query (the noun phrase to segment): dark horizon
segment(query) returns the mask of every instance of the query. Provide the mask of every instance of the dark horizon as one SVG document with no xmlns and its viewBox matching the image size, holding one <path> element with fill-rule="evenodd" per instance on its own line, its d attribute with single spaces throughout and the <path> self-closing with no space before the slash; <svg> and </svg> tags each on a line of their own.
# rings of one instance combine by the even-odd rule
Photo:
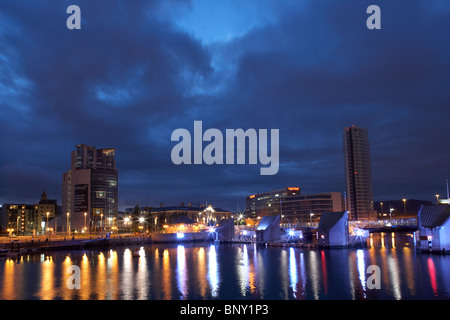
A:
<svg viewBox="0 0 450 320">
<path fill-rule="evenodd" d="M 299 186 L 303 194 L 326 192 L 344 192 L 346 188 L 342 137 L 345 126 L 357 125 L 368 129 L 371 154 L 374 202 L 405 198 L 435 202 L 437 193 L 442 199 L 447 197 L 446 180 L 450 175 L 449 151 L 444 145 L 450 134 L 448 122 L 450 115 L 450 47 L 447 42 L 450 37 L 450 3 L 426 0 L 410 1 L 301 1 L 281 0 L 211 2 L 207 0 L 177 1 L 155 1 L 128 2 L 78 1 L 82 17 L 81 30 L 68 30 L 66 8 L 73 3 L 43 1 L 31 4 L 20 1 L 0 3 L 0 182 L 0 203 L 35 203 L 43 191 L 61 204 L 62 174 L 70 168 L 70 154 L 78 143 L 99 148 L 115 148 L 119 179 L 119 210 L 136 206 L 176 205 L 182 203 L 207 203 L 232 211 L 245 210 L 245 196 L 290 186 Z M 279 172 L 272 176 L 260 176 L 260 165 L 174 165 L 171 160 L 171 133 L 180 127 L 192 131 L 195 120 L 202 120 L 204 129 L 280 129 Z M 366 8 L 372 4 L 381 6 L 381 30 L 368 30 Z"/>
</svg>

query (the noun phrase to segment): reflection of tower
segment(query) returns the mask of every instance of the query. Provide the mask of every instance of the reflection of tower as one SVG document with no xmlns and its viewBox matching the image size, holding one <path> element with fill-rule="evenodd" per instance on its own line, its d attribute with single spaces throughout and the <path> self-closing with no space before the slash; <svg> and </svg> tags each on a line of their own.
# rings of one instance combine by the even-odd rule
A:
<svg viewBox="0 0 450 320">
<path fill-rule="evenodd" d="M 109 218 L 113 218 L 117 213 L 118 207 L 118 172 L 116 168 L 115 157 L 115 149 L 97 149 L 94 147 L 81 144 L 76 146 L 76 150 L 72 152 L 71 163 L 71 169 L 63 174 L 63 213 L 70 213 L 71 229 L 82 229 L 85 223 L 85 219 L 90 222 L 86 226 L 99 230 L 100 225 L 107 226 L 105 223 Z"/>
<path fill-rule="evenodd" d="M 360 127 L 353 126 L 344 128 L 344 135 L 343 139 L 344 145 L 345 170 L 347 187 L 347 196 L 349 201 L 348 206 L 351 220 L 364 220 L 371 219 L 374 212 L 373 207 L 372 177 L 371 172 L 370 147 L 368 137 L 367 130 Z"/>
</svg>

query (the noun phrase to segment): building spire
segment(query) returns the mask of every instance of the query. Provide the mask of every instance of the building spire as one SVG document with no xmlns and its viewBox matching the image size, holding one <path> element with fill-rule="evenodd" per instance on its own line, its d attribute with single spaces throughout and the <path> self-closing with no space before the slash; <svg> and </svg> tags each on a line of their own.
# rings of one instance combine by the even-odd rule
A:
<svg viewBox="0 0 450 320">
<path fill-rule="evenodd" d="M 45 189 L 43 189 L 43 192 L 41 196 L 41 200 L 47 200 L 47 195 L 45 191 Z"/>
</svg>

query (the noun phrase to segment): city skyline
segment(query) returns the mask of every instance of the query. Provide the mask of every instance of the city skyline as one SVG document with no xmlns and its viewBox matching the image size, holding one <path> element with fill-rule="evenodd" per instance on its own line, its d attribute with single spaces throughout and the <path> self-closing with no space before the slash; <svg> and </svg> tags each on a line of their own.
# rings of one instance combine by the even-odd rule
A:
<svg viewBox="0 0 450 320">
<path fill-rule="evenodd" d="M 173 2 L 134 2 L 123 7 L 120 3 L 80 2 L 83 22 L 81 30 L 69 30 L 65 27 L 67 3 L 49 4 L 44 1 L 31 5 L 18 1 L 0 4 L 0 41 L 3 45 L 0 54 L 0 203 L 34 203 L 43 190 L 61 205 L 61 175 L 67 171 L 74 145 L 84 144 L 102 148 L 115 148 L 120 184 L 118 206 L 121 211 L 136 204 L 157 206 L 162 202 L 171 205 L 183 202 L 211 203 L 218 207 L 244 211 L 246 196 L 289 186 L 300 186 L 303 194 L 346 191 L 342 129 L 354 125 L 366 128 L 370 137 L 374 202 L 402 198 L 435 201 L 435 195 L 447 196 L 445 183 L 450 174 L 450 166 L 445 141 L 450 135 L 446 120 L 450 116 L 448 87 L 450 72 L 448 38 L 450 5 L 435 1 L 396 2 L 376 1 L 382 9 L 382 29 L 369 31 L 365 26 L 367 3 L 296 1 L 219 2 L 212 5 L 209 1 Z M 197 119 L 206 126 L 220 129 L 280 129 L 279 170 L 275 176 L 259 176 L 260 165 L 174 165 L 169 156 L 175 143 L 170 141 L 171 132 L 178 128 L 190 128 Z"/>
</svg>

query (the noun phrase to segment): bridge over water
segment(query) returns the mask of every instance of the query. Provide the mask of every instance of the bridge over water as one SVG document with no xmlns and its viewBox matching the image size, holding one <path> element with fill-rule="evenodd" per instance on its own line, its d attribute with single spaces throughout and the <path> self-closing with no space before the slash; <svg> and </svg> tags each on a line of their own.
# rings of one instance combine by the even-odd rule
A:
<svg viewBox="0 0 450 320">
<path fill-rule="evenodd" d="M 349 228 L 356 228 L 367 230 L 371 233 L 378 232 L 413 232 L 418 229 L 417 222 L 417 218 L 410 218 L 406 219 L 391 219 L 379 220 L 357 221 L 348 221 Z"/>
<path fill-rule="evenodd" d="M 360 229 L 367 230 L 371 233 L 380 232 L 413 232 L 418 229 L 417 222 L 417 218 L 409 218 L 407 219 L 391 219 L 379 220 L 357 221 L 353 221 L 349 220 L 348 225 L 350 230 L 355 230 Z M 302 229 L 309 228 L 314 230 L 318 228 L 319 222 L 315 222 L 311 223 L 281 224 L 282 229 Z"/>
</svg>

